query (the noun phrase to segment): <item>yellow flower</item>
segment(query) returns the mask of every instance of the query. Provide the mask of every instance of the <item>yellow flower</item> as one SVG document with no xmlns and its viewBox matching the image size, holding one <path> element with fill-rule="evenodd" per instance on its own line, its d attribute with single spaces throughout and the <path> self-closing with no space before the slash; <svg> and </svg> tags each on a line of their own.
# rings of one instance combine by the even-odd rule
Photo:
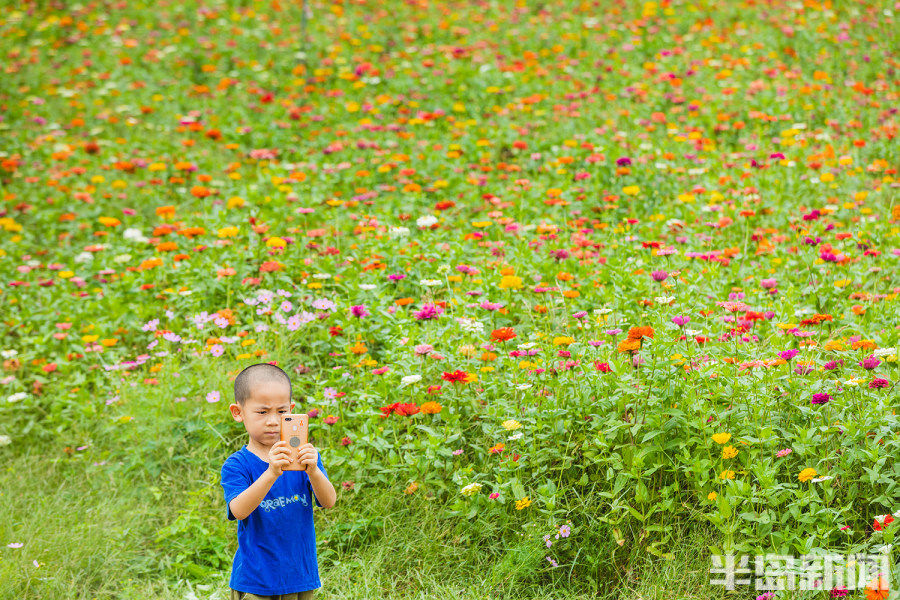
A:
<svg viewBox="0 0 900 600">
<path fill-rule="evenodd" d="M 232 197 L 228 199 L 226 205 L 229 210 L 236 207 L 242 207 L 245 203 L 244 199 L 237 197 Z"/>
<path fill-rule="evenodd" d="M 463 381 L 466 383 L 472 383 L 478 381 L 478 377 L 477 374 L 473 373 L 468 373 L 466 379 Z"/>
<path fill-rule="evenodd" d="M 713 441 L 719 444 L 723 445 L 727 443 L 731 438 L 731 433 L 718 433 L 712 436 Z"/>
<path fill-rule="evenodd" d="M 404 490 L 404 493 L 408 494 L 412 494 L 414 492 L 419 488 L 418 483 L 414 481 Z"/>
<path fill-rule="evenodd" d="M 85 343 L 91 343 L 96 341 L 100 337 L 97 335 L 85 335 L 80 339 Z"/>
<path fill-rule="evenodd" d="M 102 216 L 97 219 L 102 225 L 109 226 L 116 226 L 122 223 L 118 218 Z"/>
<path fill-rule="evenodd" d="M 238 235 L 239 231 L 237 227 L 233 226 L 227 226 L 219 229 L 217 233 L 218 237 L 223 238 L 234 237 Z"/>
<path fill-rule="evenodd" d="M 516 501 L 516 510 L 521 510 L 526 507 L 531 505 L 531 501 L 529 497 L 525 495 L 525 497 L 521 499 Z"/>
<path fill-rule="evenodd" d="M 574 338 L 567 336 L 559 336 L 553 338 L 553 342 L 554 346 L 564 345 L 568 345 L 574 343 Z"/>
<path fill-rule="evenodd" d="M 640 193 L 640 189 L 637 185 L 627 186 L 623 187 L 622 192 L 627 195 L 634 196 Z"/>
<path fill-rule="evenodd" d="M 277 237 L 270 237 L 266 242 L 266 246 L 270 248 L 282 248 L 286 247 L 287 243 L 283 238 Z"/>
<path fill-rule="evenodd" d="M 730 480 L 734 479 L 735 473 L 735 471 L 731 470 L 723 470 L 719 477 L 723 480 L 727 480 L 726 479 Z"/>
<path fill-rule="evenodd" d="M 518 421 L 510 419 L 512 420 L 507 420 L 502 423 L 503 428 L 510 431 L 520 428 L 522 426 Z"/>
<path fill-rule="evenodd" d="M 499 289 L 520 289 L 524 286 L 521 278 L 513 275 L 506 275 L 508 276 L 503 276 L 499 285 Z"/>
<path fill-rule="evenodd" d="M 798 478 L 800 482 L 805 482 L 817 476 L 816 470 L 812 468 L 805 468 L 799 473 Z"/>
<path fill-rule="evenodd" d="M 715 501 L 717 498 L 717 492 L 713 491 L 708 494 L 707 499 L 711 501 Z"/>
<path fill-rule="evenodd" d="M 724 447 L 722 453 L 722 459 L 728 459 L 733 458 L 738 455 L 738 450 L 733 446 L 729 445 Z"/>
</svg>

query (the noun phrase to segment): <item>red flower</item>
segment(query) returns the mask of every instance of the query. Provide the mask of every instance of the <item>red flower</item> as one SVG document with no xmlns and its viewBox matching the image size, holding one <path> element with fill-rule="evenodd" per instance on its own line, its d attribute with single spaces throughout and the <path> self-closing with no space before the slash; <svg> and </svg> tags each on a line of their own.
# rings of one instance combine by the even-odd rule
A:
<svg viewBox="0 0 900 600">
<path fill-rule="evenodd" d="M 401 404 L 398 404 L 395 410 L 396 413 L 401 416 L 410 416 L 419 413 L 420 411 L 419 407 L 414 403 L 405 403 Z"/>
<path fill-rule="evenodd" d="M 468 373 L 461 370 L 457 370 L 453 372 L 442 372 L 442 379 L 452 383 L 455 382 L 463 382 L 468 378 Z"/>
<path fill-rule="evenodd" d="M 606 373 L 611 372 L 611 368 L 608 363 L 596 361 L 594 363 L 595 369 L 601 372 Z"/>
<path fill-rule="evenodd" d="M 45 373 L 50 373 L 56 370 L 57 370 L 57 364 L 55 363 L 50 363 L 43 366 L 42 369 Z"/>
<path fill-rule="evenodd" d="M 342 327 L 338 326 L 333 326 L 329 328 L 329 333 L 332 337 L 335 336 L 342 336 Z"/>
</svg>

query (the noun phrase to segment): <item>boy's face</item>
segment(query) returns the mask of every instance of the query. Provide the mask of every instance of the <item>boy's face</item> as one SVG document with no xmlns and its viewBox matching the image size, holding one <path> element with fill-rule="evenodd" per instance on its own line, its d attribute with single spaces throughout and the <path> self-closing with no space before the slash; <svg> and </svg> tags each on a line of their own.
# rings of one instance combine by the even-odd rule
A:
<svg viewBox="0 0 900 600">
<path fill-rule="evenodd" d="M 265 382 L 256 386 L 242 408 L 236 403 L 230 405 L 231 412 L 236 421 L 243 422 L 251 440 L 250 444 L 256 447 L 270 447 L 280 439 L 281 415 L 290 412 L 296 404 L 290 401 L 288 385 L 277 382 Z"/>
</svg>

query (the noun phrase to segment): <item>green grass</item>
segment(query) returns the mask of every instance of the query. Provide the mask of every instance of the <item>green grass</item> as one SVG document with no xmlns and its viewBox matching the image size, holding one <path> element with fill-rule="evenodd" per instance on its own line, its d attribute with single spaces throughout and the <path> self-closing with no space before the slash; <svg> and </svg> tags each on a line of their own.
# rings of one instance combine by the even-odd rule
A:
<svg viewBox="0 0 900 600">
<path fill-rule="evenodd" d="M 406 496 L 400 489 L 370 490 L 358 495 L 340 491 L 337 507 L 315 514 L 322 585 L 318 598 L 331 600 L 369 598 L 635 598 L 721 598 L 721 589 L 708 586 L 707 561 L 699 551 L 709 541 L 687 534 L 674 546 L 675 560 L 653 559 L 641 551 L 611 553 L 600 562 L 616 575 L 593 581 L 568 577 L 563 564 L 555 581 L 540 581 L 532 577 L 532 568 L 545 558 L 541 549 L 523 541 L 520 547 L 500 547 L 493 541 L 500 538 L 491 528 L 474 528 L 455 519 L 440 519 L 441 510 L 421 495 Z M 4 560 L 0 562 L 0 598 L 34 598 L 84 600 L 155 598 L 162 600 L 227 598 L 229 569 L 198 582 L 193 578 L 164 577 L 162 571 L 172 557 L 155 543 L 156 533 L 190 504 L 190 491 L 197 488 L 197 469 L 185 467 L 165 474 L 158 480 L 138 475 L 123 479 L 108 476 L 88 458 L 52 458 L 38 448 L 29 448 L 17 456 L 4 456 L 7 465 L 0 478 L 0 513 L 12 516 L 0 525 L 1 539 L 25 542 L 20 549 L 3 548 Z M 225 521 L 219 497 L 215 503 L 201 510 L 204 517 Z M 228 554 L 235 550 L 235 523 L 219 523 L 227 533 Z M 348 533 L 347 523 L 373 522 L 372 526 Z"/>
</svg>

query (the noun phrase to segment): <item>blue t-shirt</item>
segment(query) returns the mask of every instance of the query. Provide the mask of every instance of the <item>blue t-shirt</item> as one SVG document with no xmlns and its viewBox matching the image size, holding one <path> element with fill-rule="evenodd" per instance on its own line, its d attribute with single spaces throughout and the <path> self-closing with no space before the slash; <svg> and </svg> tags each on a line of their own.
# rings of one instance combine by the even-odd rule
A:
<svg viewBox="0 0 900 600">
<path fill-rule="evenodd" d="M 283 471 L 259 505 L 245 519 L 238 521 L 238 548 L 235 554 L 229 586 L 234 590 L 261 595 L 270 595 L 296 593 L 321 587 L 318 571 L 312 503 L 322 507 L 314 494 L 307 473 L 303 471 Z M 230 509 L 229 502 L 250 486 L 270 465 L 244 446 L 229 456 L 221 468 L 221 478 L 228 520 L 236 520 Z M 317 467 L 328 478 L 320 454 Z"/>
</svg>

